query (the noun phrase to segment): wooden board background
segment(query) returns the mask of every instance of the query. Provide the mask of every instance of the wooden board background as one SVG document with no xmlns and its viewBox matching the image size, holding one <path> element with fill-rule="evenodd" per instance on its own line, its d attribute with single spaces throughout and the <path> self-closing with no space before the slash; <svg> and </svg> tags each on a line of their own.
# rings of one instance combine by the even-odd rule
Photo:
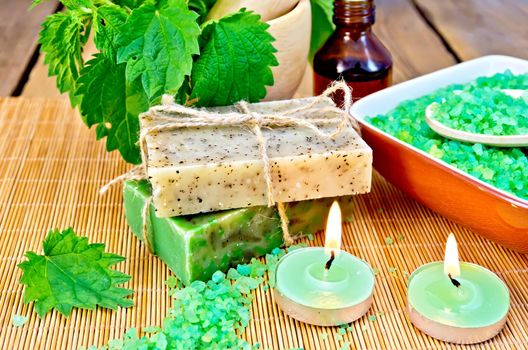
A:
<svg viewBox="0 0 528 350">
<path fill-rule="evenodd" d="M 26 79 L 25 75 L 29 73 L 25 69 L 32 69 L 34 56 L 37 49 L 37 39 L 41 23 L 45 16 L 55 12 L 58 7 L 58 0 L 47 1 L 30 11 L 31 0 L 0 0 L 0 96 L 10 95 L 18 92 L 15 90 L 23 88 L 19 86 L 21 80 Z"/>
</svg>

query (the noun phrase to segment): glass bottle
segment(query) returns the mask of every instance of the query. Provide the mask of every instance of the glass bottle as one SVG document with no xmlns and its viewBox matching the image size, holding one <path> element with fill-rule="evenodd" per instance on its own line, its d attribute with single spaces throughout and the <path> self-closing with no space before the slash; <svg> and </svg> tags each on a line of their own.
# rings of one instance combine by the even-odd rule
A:
<svg viewBox="0 0 528 350">
<path fill-rule="evenodd" d="M 352 89 L 353 100 L 356 100 L 392 84 L 392 59 L 390 53 L 372 31 L 372 26 L 375 21 L 375 6 L 373 0 L 334 0 L 334 14 L 333 18 L 336 28 L 334 32 L 314 57 L 313 67 L 314 71 L 314 91 L 317 96 L 321 93 L 335 80 L 344 79 Z M 332 97 L 339 106 L 342 102 L 342 94 L 336 94 Z"/>
</svg>

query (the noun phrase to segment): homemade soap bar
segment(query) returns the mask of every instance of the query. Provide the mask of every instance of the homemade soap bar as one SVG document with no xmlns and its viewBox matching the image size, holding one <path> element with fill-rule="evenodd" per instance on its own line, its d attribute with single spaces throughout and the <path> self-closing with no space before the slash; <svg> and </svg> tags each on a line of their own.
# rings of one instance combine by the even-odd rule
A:
<svg viewBox="0 0 528 350">
<path fill-rule="evenodd" d="M 216 270 L 226 271 L 229 267 L 267 253 L 283 244 L 280 219 L 274 207 L 261 206 L 188 216 L 168 218 L 159 218 L 155 215 L 153 206 L 151 205 L 147 228 L 154 253 L 160 257 L 185 285 L 195 280 L 208 280 Z M 290 203 L 285 205 L 287 215 L 290 221 L 289 231 L 294 238 L 323 230 L 329 208 L 334 198 L 316 200 Z M 145 202 L 151 193 L 150 184 L 146 181 L 129 180 L 124 182 L 124 205 L 127 222 L 134 234 L 143 240 L 143 226 L 142 213 Z M 349 217 L 352 211 L 352 196 L 339 198 L 344 217 Z"/>
<path fill-rule="evenodd" d="M 153 190 L 153 200 L 157 217 L 168 217 L 229 209 L 267 205 L 267 188 L 263 170 L 262 156 L 256 137 L 249 126 L 224 126 L 220 127 L 193 127 L 153 133 L 145 137 L 148 152 L 147 171 Z M 370 191 L 372 164 L 372 150 L 350 126 L 335 139 L 327 138 L 306 127 L 298 126 L 283 127 L 263 127 L 262 132 L 267 140 L 267 153 L 270 161 L 274 200 L 278 202 L 287 202 L 364 193 Z M 267 114 L 289 110 L 310 102 L 309 98 L 305 99 L 259 103 L 248 105 L 252 111 Z M 149 114 L 141 116 L 141 127 L 144 130 L 164 123 Z M 316 117 L 334 119 L 343 118 L 343 112 L 334 110 Z M 338 125 L 327 125 L 319 128 L 326 133 L 331 133 Z M 320 107 L 334 106 L 330 98 L 319 103 Z M 234 107 L 212 109 L 221 112 L 232 111 Z"/>
</svg>

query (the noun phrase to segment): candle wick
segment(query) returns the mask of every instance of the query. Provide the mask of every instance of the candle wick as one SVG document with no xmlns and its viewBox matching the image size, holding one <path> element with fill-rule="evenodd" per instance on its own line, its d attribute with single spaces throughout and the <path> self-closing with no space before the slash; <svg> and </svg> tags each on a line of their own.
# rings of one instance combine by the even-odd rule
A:
<svg viewBox="0 0 528 350">
<path fill-rule="evenodd" d="M 448 274 L 448 276 L 452 284 L 457 288 L 459 288 L 461 285 L 459 281 L 453 278 L 452 278 L 451 274 Z"/>
<path fill-rule="evenodd" d="M 333 250 L 332 249 L 330 258 L 325 265 L 325 269 L 328 270 L 329 270 L 332 265 L 333 262 L 335 258 L 335 254 Z"/>
</svg>

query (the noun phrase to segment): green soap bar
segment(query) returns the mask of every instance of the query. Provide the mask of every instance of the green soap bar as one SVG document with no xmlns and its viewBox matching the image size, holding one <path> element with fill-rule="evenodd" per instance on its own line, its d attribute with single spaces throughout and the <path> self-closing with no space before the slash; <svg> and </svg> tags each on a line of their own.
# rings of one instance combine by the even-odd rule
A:
<svg viewBox="0 0 528 350">
<path fill-rule="evenodd" d="M 153 250 L 185 284 L 198 280 L 208 280 L 216 270 L 226 271 L 229 267 L 249 260 L 253 257 L 261 256 L 283 244 L 280 220 L 276 209 L 272 207 L 260 206 L 170 218 L 157 218 L 153 204 L 151 205 L 147 225 L 147 234 L 151 241 Z M 289 203 L 285 204 L 287 215 L 290 221 L 290 234 L 295 237 L 311 234 L 323 229 L 329 208 L 334 198 L 321 199 Z M 129 180 L 124 182 L 123 194 L 126 219 L 133 233 L 143 240 L 143 223 L 142 214 L 144 205 L 151 192 L 150 184 L 146 181 Z M 344 218 L 349 217 L 352 207 L 353 196 L 339 197 Z"/>
</svg>

